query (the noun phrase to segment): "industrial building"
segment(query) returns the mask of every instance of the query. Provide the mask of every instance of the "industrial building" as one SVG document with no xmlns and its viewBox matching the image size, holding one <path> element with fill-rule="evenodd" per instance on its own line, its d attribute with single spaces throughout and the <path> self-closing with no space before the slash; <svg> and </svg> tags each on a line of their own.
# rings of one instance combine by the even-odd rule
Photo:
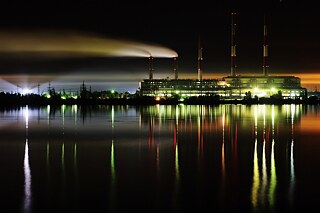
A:
<svg viewBox="0 0 320 213">
<path fill-rule="evenodd" d="M 202 67 L 203 60 L 202 53 L 202 49 L 199 38 L 198 55 L 198 79 L 178 79 L 177 58 L 174 58 L 174 79 L 153 79 L 153 58 L 149 57 L 149 79 L 145 79 L 140 82 L 140 94 L 143 96 L 150 96 L 158 98 L 165 97 L 183 97 L 181 98 L 196 96 L 219 96 L 220 99 L 229 100 L 238 100 L 250 97 L 251 98 L 263 98 L 261 97 L 269 98 L 275 96 L 281 96 L 282 99 L 294 99 L 303 100 L 307 98 L 307 89 L 302 87 L 301 84 L 300 78 L 293 76 L 275 76 L 269 75 L 268 54 L 268 44 L 267 23 L 265 17 L 264 24 L 264 29 L 263 56 L 262 75 L 246 75 L 242 76 L 236 74 L 237 65 L 236 64 L 236 26 L 235 19 L 236 13 L 231 13 L 231 74 L 221 79 L 203 79 L 202 76 L 203 72 Z"/>
<path fill-rule="evenodd" d="M 198 96 L 206 95 L 204 96 L 219 95 L 221 94 L 223 88 L 227 87 L 220 84 L 219 80 L 215 79 L 206 79 L 201 81 L 192 79 L 146 79 L 141 82 L 141 95 L 146 96 L 170 97 L 177 95 L 185 97 Z"/>
</svg>

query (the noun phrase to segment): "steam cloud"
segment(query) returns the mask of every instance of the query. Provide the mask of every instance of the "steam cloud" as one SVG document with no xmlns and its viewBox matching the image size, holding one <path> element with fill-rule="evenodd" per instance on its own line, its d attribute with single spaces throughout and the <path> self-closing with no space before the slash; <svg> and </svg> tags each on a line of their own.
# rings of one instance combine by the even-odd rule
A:
<svg viewBox="0 0 320 213">
<path fill-rule="evenodd" d="M 80 32 L 62 31 L 16 31 L 0 31 L 0 57 L 12 59 L 52 59 L 77 58 L 82 57 L 142 57 L 169 58 L 176 57 L 179 55 L 174 50 L 159 45 L 147 44 L 142 42 L 138 42 L 130 40 L 109 38 L 100 35 Z M 44 73 L 36 75 L 32 73 L 16 74 L 8 74 L 7 71 L 4 75 L 0 73 L 0 78 L 7 82 L 0 82 L 0 91 L 7 90 L 11 90 L 19 86 L 21 88 L 27 87 L 32 88 L 36 87 L 38 83 L 42 84 L 55 78 L 56 76 Z"/>
<path fill-rule="evenodd" d="M 55 57 L 76 57 L 80 56 L 113 57 L 147 57 L 170 58 L 178 56 L 177 52 L 171 49 L 157 45 L 148 44 L 128 40 L 114 39 L 92 34 L 88 34 L 76 32 L 53 32 L 47 31 L 43 32 L 39 31 L 28 32 L 10 31 L 0 32 L 0 52 L 6 54 L 24 53 L 24 55 L 28 56 Z"/>
</svg>

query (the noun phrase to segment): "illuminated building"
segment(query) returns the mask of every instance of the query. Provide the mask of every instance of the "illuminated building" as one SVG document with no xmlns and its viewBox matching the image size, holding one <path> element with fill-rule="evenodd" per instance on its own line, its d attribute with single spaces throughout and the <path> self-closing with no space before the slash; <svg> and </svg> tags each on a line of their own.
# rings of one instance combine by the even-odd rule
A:
<svg viewBox="0 0 320 213">
<path fill-rule="evenodd" d="M 303 100 L 307 97 L 307 89 L 301 87 L 300 78 L 293 76 L 228 76 L 223 78 L 223 80 L 213 79 L 203 79 L 202 81 L 191 79 L 179 79 L 175 80 L 171 79 L 144 79 L 140 84 L 140 94 L 143 96 L 166 97 L 172 97 L 177 96 L 181 97 L 204 96 L 213 96 L 218 95 L 222 99 L 232 100 L 237 99 L 239 100 L 249 96 L 252 98 L 257 97 L 259 98 L 264 97 L 268 98 L 274 96 L 280 96 L 284 99 L 289 99 L 287 98 Z"/>
<path fill-rule="evenodd" d="M 252 97 L 271 97 L 277 95 L 281 95 L 284 100 L 289 98 L 294 99 L 305 99 L 307 96 L 307 92 L 306 88 L 302 88 L 300 78 L 293 76 L 229 76 L 224 78 L 225 82 L 230 92 L 228 96 L 231 99 L 239 99 L 243 98 L 250 92 Z"/>
<path fill-rule="evenodd" d="M 144 79 L 140 84 L 140 94 L 143 96 L 151 96 L 168 97 L 172 97 L 176 95 L 188 97 L 195 96 L 200 96 L 204 95 L 207 96 L 218 95 L 222 95 L 225 93 L 224 90 L 227 89 L 225 85 L 221 85 L 221 81 L 217 79 L 205 79 L 201 80 L 189 79 L 179 79 L 175 80 L 171 79 Z"/>
<path fill-rule="evenodd" d="M 268 46 L 266 17 L 264 17 L 264 21 L 263 34 L 264 38 L 263 49 L 263 63 L 262 65 L 263 71 L 262 75 L 246 75 L 242 76 L 236 74 L 236 28 L 235 17 L 236 13 L 231 13 L 231 75 L 223 78 L 224 79 L 203 79 L 202 61 L 203 61 L 202 49 L 199 38 L 198 55 L 198 79 L 178 79 L 177 68 L 175 65 L 174 69 L 175 79 L 153 79 L 153 66 L 152 57 L 150 57 L 149 74 L 149 79 L 145 79 L 140 82 L 140 94 L 143 96 L 153 96 L 157 98 L 162 97 L 178 97 L 182 98 L 194 96 L 219 96 L 220 99 L 229 100 L 238 100 L 252 98 L 265 98 L 276 97 L 284 99 L 289 99 L 302 100 L 307 98 L 307 89 L 302 87 L 300 78 L 293 76 L 275 76 L 269 75 L 268 52 Z M 175 64 L 177 60 L 175 56 L 174 60 Z"/>
</svg>

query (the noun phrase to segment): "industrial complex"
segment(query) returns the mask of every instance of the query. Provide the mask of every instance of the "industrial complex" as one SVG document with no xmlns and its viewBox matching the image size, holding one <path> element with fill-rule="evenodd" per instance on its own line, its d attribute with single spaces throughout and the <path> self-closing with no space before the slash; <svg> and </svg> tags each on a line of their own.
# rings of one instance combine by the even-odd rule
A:
<svg viewBox="0 0 320 213">
<path fill-rule="evenodd" d="M 237 68 L 236 61 L 237 52 L 236 51 L 236 26 L 235 19 L 236 13 L 231 13 L 231 71 L 229 76 L 224 77 L 221 79 L 203 79 L 202 74 L 203 76 L 202 64 L 203 60 L 202 53 L 202 47 L 199 39 L 198 54 L 198 79 L 178 79 L 177 58 L 173 58 L 175 64 L 173 69 L 174 73 L 174 79 L 154 79 L 153 74 L 154 70 L 153 65 L 153 57 L 149 57 L 149 78 L 145 79 L 140 82 L 140 95 L 145 96 L 154 97 L 158 99 L 170 97 L 179 97 L 183 98 L 205 96 L 217 96 L 223 100 L 237 100 L 249 98 L 268 98 L 276 96 L 281 96 L 282 99 L 288 99 L 303 100 L 307 98 L 307 89 L 302 87 L 301 84 L 300 78 L 293 76 L 275 76 L 269 75 L 268 71 L 269 67 L 268 62 L 268 40 L 267 23 L 265 17 L 264 26 L 263 59 L 262 71 L 261 75 L 237 75 L 236 68 Z"/>
</svg>

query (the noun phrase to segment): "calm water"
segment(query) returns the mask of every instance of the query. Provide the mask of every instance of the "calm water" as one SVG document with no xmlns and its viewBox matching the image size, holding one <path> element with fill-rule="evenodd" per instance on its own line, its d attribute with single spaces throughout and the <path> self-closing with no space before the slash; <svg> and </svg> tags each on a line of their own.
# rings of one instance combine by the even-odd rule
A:
<svg viewBox="0 0 320 213">
<path fill-rule="evenodd" d="M 11 109 L 0 109 L 0 212 L 126 212 L 130 211 L 151 212 L 195 212 L 232 211 L 253 212 L 257 211 L 274 212 L 305 212 L 313 208 L 318 208 L 320 201 L 320 112 L 319 106 L 285 105 L 281 106 L 263 105 L 244 106 L 240 105 L 198 106 L 157 106 L 140 107 L 126 106 L 102 106 L 82 108 L 78 106 L 71 106 L 34 108 L 26 107 Z"/>
</svg>

